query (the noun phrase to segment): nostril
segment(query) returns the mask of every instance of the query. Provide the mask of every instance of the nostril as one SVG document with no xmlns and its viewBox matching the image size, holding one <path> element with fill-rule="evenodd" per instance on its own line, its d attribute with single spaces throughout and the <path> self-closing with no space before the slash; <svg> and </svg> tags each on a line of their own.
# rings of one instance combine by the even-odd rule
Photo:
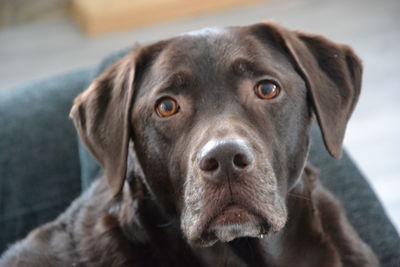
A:
<svg viewBox="0 0 400 267">
<path fill-rule="evenodd" d="M 247 155 L 243 154 L 236 154 L 233 159 L 233 163 L 235 167 L 244 168 L 251 164 L 251 160 Z"/>
<path fill-rule="evenodd" d="M 200 168 L 204 171 L 214 171 L 218 169 L 219 167 L 218 161 L 216 159 L 212 158 L 207 158 L 209 159 L 205 159 L 200 162 Z"/>
</svg>

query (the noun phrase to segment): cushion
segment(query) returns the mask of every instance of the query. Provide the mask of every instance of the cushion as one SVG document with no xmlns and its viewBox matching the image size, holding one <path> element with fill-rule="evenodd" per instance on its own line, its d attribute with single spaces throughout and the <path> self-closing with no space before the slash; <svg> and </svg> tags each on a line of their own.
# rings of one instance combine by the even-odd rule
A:
<svg viewBox="0 0 400 267">
<path fill-rule="evenodd" d="M 0 90 L 0 254 L 12 242 L 25 236 L 29 231 L 38 226 L 53 219 L 62 212 L 81 191 L 79 158 L 75 132 L 72 121 L 68 117 L 73 98 L 86 86 L 92 71 L 87 68 L 71 73 L 36 82 L 9 90 Z"/>
</svg>

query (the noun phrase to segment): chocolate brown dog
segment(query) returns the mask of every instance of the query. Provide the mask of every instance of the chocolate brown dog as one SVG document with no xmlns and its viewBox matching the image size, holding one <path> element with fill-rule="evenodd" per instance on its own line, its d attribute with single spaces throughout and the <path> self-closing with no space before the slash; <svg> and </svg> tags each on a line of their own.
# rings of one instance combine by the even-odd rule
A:
<svg viewBox="0 0 400 267">
<path fill-rule="evenodd" d="M 96 182 L 57 219 L 37 229 L 11 248 L 0 261 L 1 266 L 295 266 L 379 266 L 378 261 L 369 247 L 364 244 L 350 225 L 335 198 L 319 184 L 316 171 L 306 163 L 309 146 L 309 131 L 314 116 L 320 126 L 327 150 L 334 157 L 340 157 L 345 127 L 360 94 L 362 70 L 361 62 L 349 47 L 336 44 L 322 37 L 287 30 L 274 24 L 263 23 L 250 26 L 203 30 L 186 34 L 146 46 L 139 46 L 93 82 L 89 89 L 76 98 L 71 115 L 82 141 L 105 170 L 105 177 Z"/>
</svg>

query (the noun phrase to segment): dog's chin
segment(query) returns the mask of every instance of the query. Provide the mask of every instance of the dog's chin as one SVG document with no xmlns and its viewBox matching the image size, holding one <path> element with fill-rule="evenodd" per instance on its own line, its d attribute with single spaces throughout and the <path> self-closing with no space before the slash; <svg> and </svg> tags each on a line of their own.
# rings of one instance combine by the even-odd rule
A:
<svg viewBox="0 0 400 267">
<path fill-rule="evenodd" d="M 244 237 L 252 237 L 261 238 L 270 231 L 269 223 L 258 215 L 247 209 L 237 205 L 232 204 L 225 207 L 222 211 L 209 221 L 199 238 L 193 240 L 192 244 L 205 247 L 210 246 L 218 242 L 229 242 L 237 238 Z"/>
</svg>

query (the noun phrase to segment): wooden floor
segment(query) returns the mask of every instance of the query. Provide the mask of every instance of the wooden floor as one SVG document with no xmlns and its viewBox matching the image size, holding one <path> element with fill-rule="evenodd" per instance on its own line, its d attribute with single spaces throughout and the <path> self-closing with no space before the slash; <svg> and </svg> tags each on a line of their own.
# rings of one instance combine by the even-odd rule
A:
<svg viewBox="0 0 400 267">
<path fill-rule="evenodd" d="M 374 187 L 395 224 L 400 230 L 400 45 L 400 0 L 341 0 L 335 1 L 305 0 L 281 0 L 213 14 L 175 21 L 170 23 L 91 39 L 85 38 L 70 20 L 64 19 L 37 24 L 0 30 L 0 90 L 12 87 L 56 74 L 87 66 L 93 66 L 110 53 L 129 46 L 135 42 L 145 42 L 171 36 L 183 32 L 208 26 L 221 26 L 245 24 L 271 19 L 291 28 L 323 34 L 336 41 L 351 44 L 363 60 L 365 68 L 362 97 L 350 124 L 345 141 L 346 146 Z"/>
</svg>

